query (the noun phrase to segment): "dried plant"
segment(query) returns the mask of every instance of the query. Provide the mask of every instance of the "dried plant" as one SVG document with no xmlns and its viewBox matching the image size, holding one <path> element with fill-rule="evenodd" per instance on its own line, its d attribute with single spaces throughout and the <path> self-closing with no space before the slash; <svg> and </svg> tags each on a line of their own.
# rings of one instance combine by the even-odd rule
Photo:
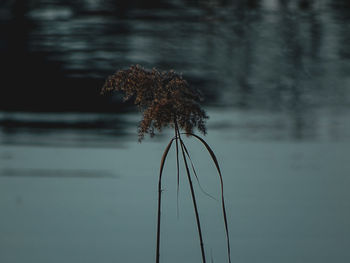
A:
<svg viewBox="0 0 350 263">
<path fill-rule="evenodd" d="M 143 112 L 143 118 L 140 123 L 139 128 L 139 140 L 141 141 L 144 137 L 145 133 L 149 133 L 153 137 L 155 129 L 160 131 L 165 127 L 170 126 L 174 127 L 174 121 L 175 119 L 180 128 L 184 130 L 188 133 L 192 133 L 195 127 L 204 134 L 206 133 L 205 120 L 208 118 L 206 114 L 201 108 L 199 103 L 202 98 L 200 93 L 191 88 L 185 80 L 178 74 L 173 71 L 165 72 L 161 72 L 156 69 L 149 71 L 145 70 L 141 66 L 137 65 L 125 70 L 121 70 L 110 76 L 107 80 L 101 92 L 103 94 L 110 91 L 121 91 L 125 92 L 124 101 L 135 96 L 135 102 Z"/>
<path fill-rule="evenodd" d="M 161 161 L 158 188 L 158 206 L 157 229 L 156 263 L 159 263 L 160 257 L 160 242 L 161 208 L 162 178 L 163 170 L 168 153 L 174 141 L 176 142 L 177 184 L 177 191 L 179 187 L 179 149 L 181 149 L 183 159 L 190 188 L 195 213 L 203 263 L 206 263 L 206 258 L 201 227 L 197 203 L 188 162 L 190 162 L 194 176 L 198 179 L 196 172 L 188 151 L 181 137 L 182 134 L 194 137 L 203 144 L 210 155 L 217 169 L 219 175 L 221 187 L 221 199 L 224 223 L 226 233 L 228 257 L 228 261 L 231 263 L 229 235 L 223 191 L 223 179 L 217 159 L 213 151 L 204 139 L 193 133 L 194 128 L 197 128 L 202 134 L 206 135 L 205 121 L 208 117 L 200 105 L 202 98 L 201 94 L 197 91 L 190 87 L 186 80 L 180 75 L 173 71 L 161 72 L 156 69 L 146 70 L 137 64 L 125 70 L 120 70 L 108 77 L 102 89 L 101 94 L 105 94 L 112 91 L 124 91 L 124 100 L 128 100 L 134 97 L 134 102 L 143 113 L 143 117 L 139 125 L 139 141 L 141 142 L 145 134 L 149 133 L 151 137 L 155 135 L 155 130 L 161 131 L 164 127 L 173 127 L 176 135 L 171 139 L 164 152 Z M 181 134 L 180 130 L 186 131 Z"/>
</svg>

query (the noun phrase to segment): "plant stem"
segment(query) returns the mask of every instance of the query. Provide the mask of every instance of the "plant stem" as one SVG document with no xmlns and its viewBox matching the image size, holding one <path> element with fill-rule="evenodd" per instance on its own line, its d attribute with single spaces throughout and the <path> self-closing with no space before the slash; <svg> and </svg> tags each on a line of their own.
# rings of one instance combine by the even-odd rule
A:
<svg viewBox="0 0 350 263">
<path fill-rule="evenodd" d="M 201 251 L 202 257 L 202 262 L 205 263 L 206 263 L 205 252 L 204 247 L 202 234 L 199 216 L 195 194 L 192 182 L 190 175 L 190 171 L 187 162 L 184 149 L 184 144 L 181 138 L 180 132 L 179 132 L 176 120 L 175 121 L 175 131 L 177 134 L 177 138 L 180 140 L 180 144 L 182 152 L 184 162 L 190 187 L 193 204 L 195 212 L 197 226 L 200 242 Z"/>
<path fill-rule="evenodd" d="M 159 263 L 160 253 L 160 235 L 161 215 L 161 191 L 162 193 L 161 184 L 162 174 L 166 158 L 170 148 L 175 138 L 173 138 L 169 143 L 166 148 L 164 152 L 161 160 L 159 177 L 158 188 L 158 209 L 157 228 L 157 237 L 156 256 L 156 263 Z"/>
<path fill-rule="evenodd" d="M 226 211 L 224 199 L 224 195 L 223 180 L 219 164 L 215 155 L 213 151 L 209 145 L 207 144 L 205 140 L 198 136 L 192 133 L 186 133 L 186 135 L 190 135 L 194 137 L 200 141 L 206 148 L 210 155 L 217 169 L 219 175 L 221 187 L 221 194 L 222 208 L 226 234 L 227 244 L 228 257 L 229 263 L 231 263 L 231 262 L 230 241 L 228 229 L 228 225 L 227 220 Z"/>
<path fill-rule="evenodd" d="M 178 144 L 177 131 L 175 128 L 175 136 L 176 140 L 175 138 L 176 146 L 176 157 L 177 173 L 177 218 L 179 218 L 179 184 L 180 180 L 179 175 L 180 174 L 179 171 L 179 149 Z M 176 118 L 174 118 L 174 122 L 176 122 Z"/>
</svg>

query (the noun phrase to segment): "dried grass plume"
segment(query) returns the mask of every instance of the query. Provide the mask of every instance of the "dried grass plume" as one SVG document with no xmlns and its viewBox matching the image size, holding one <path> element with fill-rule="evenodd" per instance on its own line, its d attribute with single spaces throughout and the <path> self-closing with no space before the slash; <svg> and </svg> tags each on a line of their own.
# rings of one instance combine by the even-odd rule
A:
<svg viewBox="0 0 350 263">
<path fill-rule="evenodd" d="M 143 139 L 145 134 L 148 133 L 153 137 L 155 130 L 161 131 L 165 127 L 169 126 L 174 127 L 176 121 L 179 127 L 187 133 L 192 133 L 194 128 L 197 128 L 201 133 L 206 134 L 205 121 L 208 117 L 199 104 L 202 99 L 201 94 L 197 91 L 189 86 L 188 82 L 182 78 L 182 76 L 173 71 L 161 72 L 154 68 L 148 71 L 139 65 L 137 65 L 125 70 L 120 70 L 108 77 L 101 91 L 101 95 L 113 91 L 124 91 L 124 100 L 135 99 L 134 103 L 138 105 L 139 109 L 143 112 L 143 117 L 139 125 L 138 136 L 139 134 L 139 142 Z"/>
</svg>

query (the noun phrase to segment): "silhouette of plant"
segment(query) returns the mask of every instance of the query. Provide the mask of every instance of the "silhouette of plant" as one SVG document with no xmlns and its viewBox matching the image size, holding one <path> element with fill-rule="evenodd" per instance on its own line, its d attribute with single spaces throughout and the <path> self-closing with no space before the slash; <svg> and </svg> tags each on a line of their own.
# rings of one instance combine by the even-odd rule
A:
<svg viewBox="0 0 350 263">
<path fill-rule="evenodd" d="M 146 133 L 149 133 L 151 137 L 155 135 L 155 130 L 161 131 L 165 127 L 170 127 L 174 128 L 175 136 L 171 139 L 164 152 L 161 161 L 158 186 L 158 206 L 157 229 L 156 263 L 159 263 L 160 257 L 160 241 L 162 177 L 163 170 L 168 153 L 175 140 L 176 146 L 177 180 L 177 191 L 179 188 L 179 153 L 181 149 L 183 159 L 190 188 L 196 219 L 203 263 L 207 262 L 206 261 L 203 239 L 197 203 L 188 162 L 190 162 L 194 176 L 198 179 L 196 172 L 188 151 L 182 139 L 181 134 L 194 137 L 202 143 L 210 155 L 216 167 L 220 179 L 221 189 L 221 200 L 227 244 L 228 257 L 228 261 L 231 262 L 229 236 L 223 190 L 223 180 L 220 168 L 216 157 L 213 151 L 204 139 L 193 133 L 194 128 L 197 128 L 202 134 L 206 135 L 205 121 L 208 117 L 200 105 L 202 98 L 201 94 L 196 90 L 190 87 L 186 80 L 180 75 L 171 70 L 167 72 L 161 72 L 156 69 L 146 70 L 137 64 L 125 70 L 120 70 L 108 77 L 101 91 L 101 95 L 113 91 L 124 91 L 124 101 L 134 98 L 134 102 L 144 114 L 139 126 L 138 134 L 140 143 Z M 186 131 L 182 134 L 180 130 Z"/>
<path fill-rule="evenodd" d="M 121 70 L 110 76 L 102 89 L 102 94 L 111 91 L 121 91 L 125 92 L 124 100 L 127 100 L 134 96 L 135 102 L 143 112 L 143 118 L 140 123 L 139 128 L 139 138 L 140 142 L 144 138 L 144 134 L 147 133 L 154 137 L 154 129 L 161 131 L 163 127 L 172 126 L 173 128 L 175 119 L 180 128 L 189 133 L 193 132 L 193 128 L 196 126 L 201 133 L 206 134 L 205 121 L 208 117 L 202 109 L 199 104 L 201 97 L 200 93 L 190 88 L 187 82 L 183 79 L 181 75 L 177 74 L 173 71 L 165 72 L 161 72 L 156 69 L 149 71 L 145 70 L 141 66 L 137 65 L 125 70 Z"/>
</svg>

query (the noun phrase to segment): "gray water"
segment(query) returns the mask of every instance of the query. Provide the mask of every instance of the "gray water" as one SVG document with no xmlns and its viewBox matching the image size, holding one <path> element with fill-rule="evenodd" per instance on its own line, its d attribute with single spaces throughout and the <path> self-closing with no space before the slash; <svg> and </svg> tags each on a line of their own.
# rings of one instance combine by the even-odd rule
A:
<svg viewBox="0 0 350 263">
<path fill-rule="evenodd" d="M 216 153 L 223 173 L 232 255 L 232 262 L 252 263 L 325 262 L 345 263 L 350 261 L 350 211 L 349 207 L 350 165 L 350 100 L 349 11 L 346 1 L 263 1 L 162 1 L 146 4 L 136 1 L 120 2 L 114 6 L 113 1 L 80 1 L 74 4 L 57 1 L 30 1 L 25 20 L 35 24 L 25 37 L 25 55 L 43 53 L 48 63 L 59 63 L 62 78 L 76 80 L 93 79 L 102 80 L 116 69 L 138 63 L 147 67 L 172 68 L 184 74 L 191 84 L 202 90 L 206 99 L 203 105 L 209 116 L 207 141 Z M 13 111 L 3 110 L 0 116 L 0 263 L 92 262 L 154 262 L 155 254 L 158 170 L 162 153 L 173 133 L 169 129 L 152 139 L 147 137 L 140 145 L 137 141 L 137 124 L 141 115 L 133 111 L 99 113 Z M 177 213 L 176 178 L 176 156 L 173 148 L 169 154 L 164 174 L 161 262 L 201 262 L 200 250 L 192 205 L 183 165 L 181 171 L 179 209 Z M 208 261 L 227 262 L 224 229 L 219 202 L 206 196 L 195 183 Z M 219 200 L 221 187 L 214 166 L 208 154 L 198 142 L 188 138 L 185 142 L 191 153 L 203 189 Z M 1 7 L 1 21 L 11 21 L 12 14 Z M 2 39 L 1 48 L 13 43 L 10 37 Z M 66 86 L 61 92 L 73 91 L 74 86 Z M 33 75 L 40 67 L 27 68 Z M 51 101 L 43 96 L 41 100 Z"/>
<path fill-rule="evenodd" d="M 157 188 L 157 177 L 161 155 L 172 132 L 166 130 L 162 137 L 146 140 L 140 144 L 136 142 L 136 123 L 128 128 L 126 137 L 104 135 L 97 131 L 66 131 L 34 133 L 24 131 L 8 134 L 1 132 L 0 164 L 0 198 L 1 216 L 0 233 L 0 262 L 153 262 L 155 253 Z M 226 109 L 220 110 L 210 107 L 207 140 L 216 153 L 223 172 L 233 262 L 346 262 L 350 259 L 348 249 L 350 233 L 349 193 L 350 177 L 349 152 L 350 146 L 348 116 L 338 117 L 341 128 L 331 125 L 335 121 L 326 114 L 319 114 L 317 136 L 303 140 L 293 140 L 293 126 L 282 113 L 267 114 Z M 161 258 L 163 262 L 201 262 L 194 216 L 185 175 L 182 169 L 179 200 L 179 215 L 177 215 L 175 154 L 173 149 L 169 155 L 165 170 Z M 212 255 L 216 262 L 226 262 L 224 231 L 219 202 L 202 193 L 195 183 L 208 258 Z M 186 142 L 199 174 L 201 185 L 205 190 L 219 200 L 219 183 L 214 166 L 205 150 L 196 142 L 187 138 Z M 138 114 L 126 114 L 125 119 L 137 121 Z M 108 114 L 98 118 L 110 118 Z"/>
</svg>

